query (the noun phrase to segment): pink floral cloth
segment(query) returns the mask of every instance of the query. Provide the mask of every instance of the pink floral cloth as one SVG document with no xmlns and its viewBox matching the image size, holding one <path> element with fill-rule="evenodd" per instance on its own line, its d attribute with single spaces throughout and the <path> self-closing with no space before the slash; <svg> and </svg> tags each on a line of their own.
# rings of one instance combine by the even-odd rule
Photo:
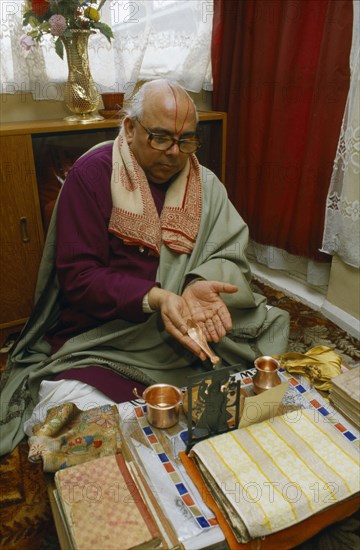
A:
<svg viewBox="0 0 360 550">
<path fill-rule="evenodd" d="M 65 403 L 48 410 L 44 423 L 40 423 L 33 428 L 33 435 L 29 439 L 29 450 L 28 459 L 33 462 L 43 461 L 44 472 L 52 472 L 104 456 L 113 455 L 121 451 L 121 438 L 119 430 L 119 419 L 117 407 L 113 405 L 105 405 L 82 411 L 74 403 Z"/>
</svg>

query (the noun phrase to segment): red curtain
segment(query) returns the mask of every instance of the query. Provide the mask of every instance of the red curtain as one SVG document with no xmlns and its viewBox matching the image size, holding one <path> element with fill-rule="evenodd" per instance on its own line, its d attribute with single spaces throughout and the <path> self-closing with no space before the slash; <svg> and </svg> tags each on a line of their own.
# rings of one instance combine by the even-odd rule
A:
<svg viewBox="0 0 360 550">
<path fill-rule="evenodd" d="M 258 243 L 276 246 L 294 254 L 322 261 L 328 260 L 328 256 L 319 252 L 322 241 L 326 197 L 331 176 L 349 84 L 349 58 L 352 34 L 352 0 L 310 0 L 306 1 L 280 0 L 214 0 L 214 24 L 212 42 L 212 54 L 214 89 L 213 96 L 213 109 L 228 112 L 227 157 L 226 184 L 231 200 L 249 226 L 252 238 Z"/>
</svg>

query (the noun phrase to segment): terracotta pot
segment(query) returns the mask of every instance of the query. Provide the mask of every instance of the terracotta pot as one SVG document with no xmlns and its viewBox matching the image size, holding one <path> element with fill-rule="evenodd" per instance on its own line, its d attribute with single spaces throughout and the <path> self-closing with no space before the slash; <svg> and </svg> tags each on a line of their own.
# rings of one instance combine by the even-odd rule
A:
<svg viewBox="0 0 360 550">
<path fill-rule="evenodd" d="M 108 111 L 112 111 L 119 110 L 122 108 L 124 99 L 124 93 L 110 92 L 106 92 L 108 93 L 102 93 L 101 96 L 103 101 L 104 109 Z"/>
</svg>

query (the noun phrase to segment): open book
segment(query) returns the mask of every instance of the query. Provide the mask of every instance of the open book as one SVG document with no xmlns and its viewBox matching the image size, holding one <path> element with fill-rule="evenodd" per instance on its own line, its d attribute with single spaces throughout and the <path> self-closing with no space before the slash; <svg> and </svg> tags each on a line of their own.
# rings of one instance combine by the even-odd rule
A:
<svg viewBox="0 0 360 550">
<path fill-rule="evenodd" d="M 243 543 L 278 532 L 296 524 L 356 494 L 360 490 L 359 459 L 358 449 L 345 438 L 322 416 L 311 410 L 295 410 L 284 415 L 199 442 L 192 448 L 190 455 L 196 462 L 206 485 L 209 489 L 217 505 L 227 520 L 238 543 Z"/>
<path fill-rule="evenodd" d="M 144 405 L 128 403 L 119 404 L 120 428 L 122 436 L 122 451 L 149 508 L 157 519 L 157 523 L 166 527 L 167 543 L 170 548 L 175 539 L 183 550 L 197 550 L 205 548 L 224 548 L 225 538 L 223 533 L 213 512 L 207 507 L 195 485 L 187 473 L 179 457 L 180 451 L 185 451 L 186 445 L 183 437 L 187 437 L 187 421 L 181 413 L 179 424 L 166 430 L 156 429 L 148 424 Z"/>
</svg>

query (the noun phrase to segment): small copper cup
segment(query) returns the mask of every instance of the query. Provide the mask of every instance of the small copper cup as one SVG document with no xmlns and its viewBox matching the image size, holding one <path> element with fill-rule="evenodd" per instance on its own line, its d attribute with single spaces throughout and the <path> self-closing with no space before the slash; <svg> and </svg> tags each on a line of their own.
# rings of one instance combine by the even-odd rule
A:
<svg viewBox="0 0 360 550">
<path fill-rule="evenodd" d="M 146 388 L 143 393 L 141 398 L 146 401 L 146 413 L 149 424 L 157 428 L 165 429 L 173 426 L 178 422 L 182 400 L 182 392 L 178 387 L 166 384 L 155 384 Z M 138 398 L 137 390 L 134 388 L 134 393 Z"/>
<path fill-rule="evenodd" d="M 255 364 L 256 372 L 255 376 L 253 378 L 253 384 L 254 392 L 258 394 L 282 383 L 278 373 L 278 369 L 280 368 L 280 362 L 270 356 L 261 356 L 256 359 L 254 363 Z"/>
</svg>

